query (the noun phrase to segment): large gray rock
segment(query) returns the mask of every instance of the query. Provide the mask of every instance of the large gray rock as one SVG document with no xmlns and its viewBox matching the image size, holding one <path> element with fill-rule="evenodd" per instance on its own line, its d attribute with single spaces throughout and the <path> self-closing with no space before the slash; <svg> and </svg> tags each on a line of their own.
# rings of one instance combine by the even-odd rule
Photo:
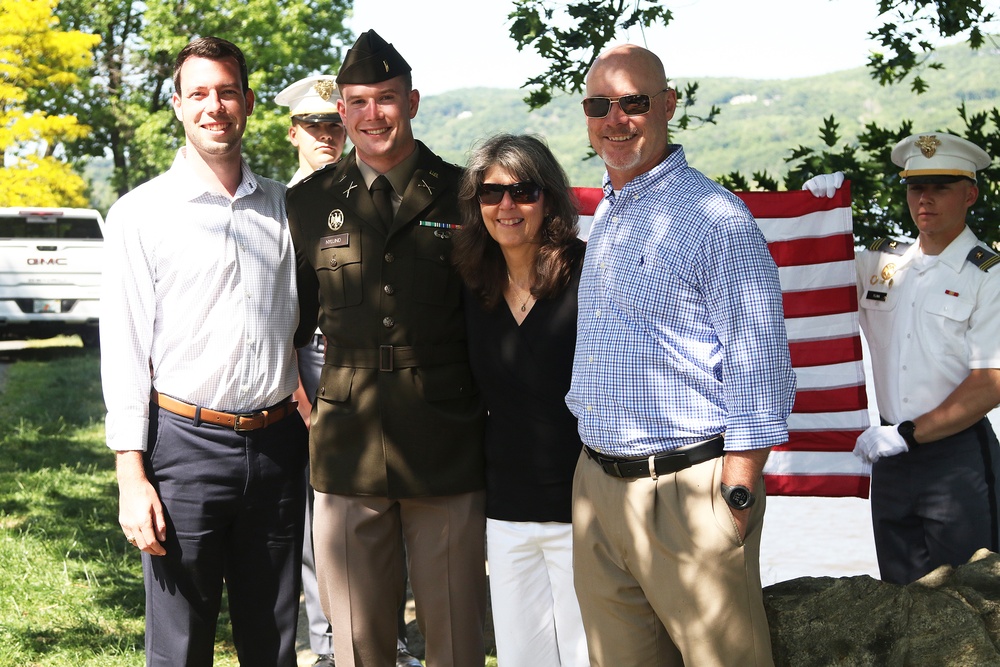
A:
<svg viewBox="0 0 1000 667">
<path fill-rule="evenodd" d="M 828 667 L 835 666 L 910 667 L 1000 666 L 1000 556 L 984 549 L 977 552 L 967 564 L 957 568 L 943 567 L 906 586 L 885 583 L 867 576 L 840 578 L 801 578 L 775 584 L 764 589 L 765 602 L 770 628 L 776 667 Z"/>
</svg>

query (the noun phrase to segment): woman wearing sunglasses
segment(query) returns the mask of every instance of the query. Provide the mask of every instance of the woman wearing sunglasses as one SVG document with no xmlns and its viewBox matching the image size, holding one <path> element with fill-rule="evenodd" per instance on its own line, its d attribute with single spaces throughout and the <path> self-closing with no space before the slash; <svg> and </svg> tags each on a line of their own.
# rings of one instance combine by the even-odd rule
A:
<svg viewBox="0 0 1000 667">
<path fill-rule="evenodd" d="M 459 200 L 464 225 L 455 238 L 454 258 L 467 287 L 465 306 L 471 365 L 489 410 L 486 438 L 487 480 L 487 551 L 498 662 L 501 667 L 589 664 L 584 632 L 572 576 L 571 494 L 573 472 L 582 447 L 575 419 L 563 402 L 570 384 L 576 333 L 577 293 L 585 246 L 578 238 L 577 209 L 566 175 L 546 145 L 536 137 L 504 134 L 492 137 L 474 152 L 460 185 Z"/>
</svg>

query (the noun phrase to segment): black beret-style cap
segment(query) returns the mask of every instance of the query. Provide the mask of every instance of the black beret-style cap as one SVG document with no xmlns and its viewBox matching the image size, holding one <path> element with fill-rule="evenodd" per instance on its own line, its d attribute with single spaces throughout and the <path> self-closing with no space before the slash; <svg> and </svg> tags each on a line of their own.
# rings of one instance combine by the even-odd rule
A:
<svg viewBox="0 0 1000 667">
<path fill-rule="evenodd" d="M 346 56 L 336 80 L 337 85 L 350 84 L 375 84 L 410 72 L 411 68 L 391 44 L 387 42 L 372 29 L 361 34 Z"/>
</svg>

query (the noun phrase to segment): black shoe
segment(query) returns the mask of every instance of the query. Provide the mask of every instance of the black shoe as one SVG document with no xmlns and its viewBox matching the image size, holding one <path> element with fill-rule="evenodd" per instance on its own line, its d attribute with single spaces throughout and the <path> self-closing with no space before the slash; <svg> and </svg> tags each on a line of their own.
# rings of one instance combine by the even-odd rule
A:
<svg viewBox="0 0 1000 667">
<path fill-rule="evenodd" d="M 335 667 L 335 662 L 333 654 L 323 654 L 318 656 L 317 660 L 312 667 Z"/>
<path fill-rule="evenodd" d="M 411 654 L 406 649 L 400 648 L 397 651 L 396 667 L 423 667 L 421 661 Z"/>
</svg>

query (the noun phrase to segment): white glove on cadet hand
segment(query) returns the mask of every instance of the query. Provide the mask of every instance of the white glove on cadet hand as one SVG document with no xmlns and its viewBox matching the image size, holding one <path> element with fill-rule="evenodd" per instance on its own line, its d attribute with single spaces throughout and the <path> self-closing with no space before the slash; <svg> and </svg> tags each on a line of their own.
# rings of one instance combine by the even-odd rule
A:
<svg viewBox="0 0 1000 667">
<path fill-rule="evenodd" d="M 867 462 L 872 463 L 876 462 L 879 458 L 897 455 L 910 450 L 907 444 L 899 433 L 896 426 L 872 426 L 859 436 L 855 447 L 853 451 L 854 455 Z"/>
<path fill-rule="evenodd" d="M 815 176 L 807 181 L 803 185 L 802 190 L 808 190 L 814 197 L 821 198 L 832 198 L 837 190 L 841 187 L 845 179 L 844 173 L 839 171 L 831 174 L 823 174 Z"/>
</svg>

